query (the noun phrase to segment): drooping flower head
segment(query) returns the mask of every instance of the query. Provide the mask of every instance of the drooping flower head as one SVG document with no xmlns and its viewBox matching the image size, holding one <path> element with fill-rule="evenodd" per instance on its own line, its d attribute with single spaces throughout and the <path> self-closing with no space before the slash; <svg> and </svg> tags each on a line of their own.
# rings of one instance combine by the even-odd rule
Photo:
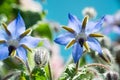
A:
<svg viewBox="0 0 120 80">
<path fill-rule="evenodd" d="M 25 31 L 25 25 L 23 20 L 19 12 L 18 15 L 16 19 L 14 20 L 7 26 L 3 23 L 3 25 L 4 29 L 1 29 L 0 32 L 0 60 L 4 60 L 5 59 L 9 56 L 11 55 L 15 55 L 22 59 L 22 60 L 26 61 L 27 57 L 27 50 L 31 51 L 30 47 L 31 48 L 32 48 L 36 47 L 40 40 L 39 38 L 35 38 L 31 36 L 28 35 L 28 32 L 29 34 L 31 30 L 29 29 Z"/>
<path fill-rule="evenodd" d="M 97 39 L 93 37 L 103 37 L 103 35 L 94 33 L 97 32 L 101 29 L 103 21 L 104 21 L 104 18 L 103 18 L 98 22 L 88 22 L 87 24 L 88 18 L 88 16 L 86 16 L 83 20 L 83 22 L 80 21 L 77 17 L 70 14 L 68 15 L 69 19 L 69 22 L 68 27 L 64 26 L 63 27 L 64 29 L 68 31 L 69 32 L 67 32 L 63 34 L 62 34 L 55 39 L 54 41 L 59 44 L 64 45 L 66 45 L 66 48 L 68 48 L 72 46 L 73 46 L 72 55 L 75 63 L 78 62 L 78 61 L 82 55 L 83 51 L 83 46 L 85 47 L 87 51 L 90 51 L 90 48 L 95 51 L 96 51 L 100 54 L 102 54 L 102 50 L 100 45 Z"/>
</svg>

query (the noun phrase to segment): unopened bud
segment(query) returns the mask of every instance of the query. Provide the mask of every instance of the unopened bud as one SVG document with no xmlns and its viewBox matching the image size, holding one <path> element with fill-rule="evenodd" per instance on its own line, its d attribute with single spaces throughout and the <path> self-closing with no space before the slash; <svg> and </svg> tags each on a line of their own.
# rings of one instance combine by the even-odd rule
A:
<svg viewBox="0 0 120 80">
<path fill-rule="evenodd" d="M 49 59 L 49 53 L 47 49 L 43 47 L 39 47 L 41 48 L 37 48 L 35 51 L 34 60 L 37 66 L 44 67 L 47 63 Z"/>
<path fill-rule="evenodd" d="M 96 77 L 91 80 L 104 80 L 100 77 Z"/>
<path fill-rule="evenodd" d="M 119 74 L 117 72 L 109 71 L 110 72 L 106 72 L 105 75 L 106 80 L 118 80 L 119 78 Z"/>
<path fill-rule="evenodd" d="M 83 16 L 84 16 L 88 15 L 90 19 L 91 18 L 95 18 L 97 14 L 96 10 L 92 7 L 88 7 L 84 8 L 82 12 Z"/>
<path fill-rule="evenodd" d="M 120 45 L 116 45 L 113 49 L 115 54 L 115 59 L 116 63 L 120 66 Z"/>
<path fill-rule="evenodd" d="M 109 37 L 105 36 L 101 39 L 101 43 L 103 44 L 100 44 L 104 47 L 110 48 L 111 46 L 111 41 Z"/>
<path fill-rule="evenodd" d="M 114 15 L 114 18 L 115 22 L 113 22 L 117 25 L 120 25 L 120 11 L 116 11 L 118 12 Z"/>
<path fill-rule="evenodd" d="M 102 59 L 103 60 L 108 63 L 111 63 L 113 60 L 112 56 L 110 52 L 107 48 L 103 48 L 102 51 L 103 49 L 103 53 L 100 55 L 99 55 Z"/>
</svg>

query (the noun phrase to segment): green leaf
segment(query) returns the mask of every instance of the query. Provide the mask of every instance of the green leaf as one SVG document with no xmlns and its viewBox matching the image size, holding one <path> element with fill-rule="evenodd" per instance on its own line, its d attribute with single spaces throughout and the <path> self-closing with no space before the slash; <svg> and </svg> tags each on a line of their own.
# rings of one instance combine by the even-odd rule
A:
<svg viewBox="0 0 120 80">
<path fill-rule="evenodd" d="M 27 75 L 23 72 L 22 71 L 19 79 L 20 80 L 30 80 L 28 75 Z"/>
<path fill-rule="evenodd" d="M 10 70 L 15 69 L 13 70 L 17 69 L 21 70 L 25 70 L 25 66 L 18 58 L 14 57 L 9 57 L 3 61 L 4 63 L 4 65 L 3 65 L 6 70 Z"/>
<path fill-rule="evenodd" d="M 53 36 L 52 35 L 52 31 L 49 24 L 44 22 L 43 23 L 39 23 L 34 27 L 36 28 L 32 31 L 33 33 L 31 34 L 36 35 L 42 37 L 49 38 L 47 39 L 52 40 Z"/>
<path fill-rule="evenodd" d="M 33 70 L 31 74 L 32 78 L 31 76 L 32 80 L 47 80 L 47 77 L 44 69 L 36 66 Z"/>
<path fill-rule="evenodd" d="M 17 13 L 18 11 L 19 10 L 15 9 L 13 5 L 16 4 L 18 4 L 18 0 L 0 0 L 0 15 L 3 14 L 6 16 L 7 16 L 8 20 L 9 23 L 14 17 Z"/>
<path fill-rule="evenodd" d="M 60 77 L 59 80 L 66 80 L 69 79 L 67 80 L 71 79 L 70 80 L 74 77 L 76 73 L 75 66 L 74 64 L 69 64 L 71 65 L 68 65 L 66 69 Z"/>
<path fill-rule="evenodd" d="M 21 14 L 25 22 L 27 28 L 31 27 L 39 21 L 41 21 L 43 17 L 41 16 L 43 16 L 42 13 L 35 12 L 27 11 L 22 11 L 21 9 Z"/>
</svg>

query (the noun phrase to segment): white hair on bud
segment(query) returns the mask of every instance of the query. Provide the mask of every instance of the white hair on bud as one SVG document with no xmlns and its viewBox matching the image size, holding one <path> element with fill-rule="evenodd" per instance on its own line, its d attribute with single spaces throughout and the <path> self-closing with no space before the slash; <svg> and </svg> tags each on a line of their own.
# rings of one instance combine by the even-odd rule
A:
<svg viewBox="0 0 120 80">
<path fill-rule="evenodd" d="M 82 12 L 83 16 L 84 16 L 88 15 L 90 19 L 91 18 L 95 18 L 97 14 L 96 10 L 92 7 L 87 7 L 83 9 Z"/>
<path fill-rule="evenodd" d="M 111 71 L 109 71 L 104 74 L 104 75 L 106 79 L 107 80 L 118 80 L 119 78 L 119 74 L 117 72 Z"/>
<path fill-rule="evenodd" d="M 34 60 L 36 64 L 37 65 L 41 67 L 44 67 L 47 63 L 49 59 L 49 53 L 47 49 L 43 47 L 39 47 L 41 48 L 37 48 L 35 51 Z"/>
</svg>

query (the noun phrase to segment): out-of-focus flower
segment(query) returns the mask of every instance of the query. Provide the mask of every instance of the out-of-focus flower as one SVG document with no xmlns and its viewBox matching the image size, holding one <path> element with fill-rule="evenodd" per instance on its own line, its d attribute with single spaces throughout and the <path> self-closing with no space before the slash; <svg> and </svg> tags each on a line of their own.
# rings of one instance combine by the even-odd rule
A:
<svg viewBox="0 0 120 80">
<path fill-rule="evenodd" d="M 39 38 L 35 38 L 28 35 L 29 34 L 31 30 L 29 29 L 25 31 L 25 25 L 23 20 L 20 14 L 18 12 L 18 17 L 8 25 L 8 27 L 4 24 L 3 23 L 4 30 L 1 29 L 0 32 L 0 44 L 1 42 L 0 47 L 0 60 L 3 60 L 7 58 L 7 57 L 11 55 L 13 56 L 17 55 L 19 57 L 23 60 L 26 61 L 27 57 L 27 50 L 31 51 L 30 47 L 31 48 L 32 48 L 36 47 L 40 40 Z M 16 51 L 16 55 L 15 53 Z"/>
<path fill-rule="evenodd" d="M 47 63 L 49 59 L 49 55 L 50 55 L 47 49 L 43 47 L 39 47 L 41 48 L 37 48 L 35 51 L 34 60 L 36 64 L 37 65 L 41 67 L 44 67 Z"/>
<path fill-rule="evenodd" d="M 41 12 L 42 10 L 42 6 L 38 3 L 32 0 L 20 0 L 20 4 L 22 4 L 20 6 L 22 10 L 31 11 L 37 12 Z"/>
<path fill-rule="evenodd" d="M 120 35 L 120 12 L 119 10 L 116 14 L 112 15 L 106 15 L 105 20 L 104 27 L 102 32 L 107 35 L 111 33 L 115 33 L 119 35 Z"/>
<path fill-rule="evenodd" d="M 92 7 L 88 7 L 84 8 L 82 12 L 83 16 L 87 16 L 86 15 L 90 17 L 88 18 L 95 18 L 97 14 L 96 10 Z"/>
<path fill-rule="evenodd" d="M 105 73 L 106 80 L 119 80 L 119 74 L 118 73 L 113 71 L 110 71 Z"/>
<path fill-rule="evenodd" d="M 95 23 L 97 22 L 88 22 L 87 24 L 88 17 L 85 17 L 83 21 L 84 22 L 79 21 L 79 20 L 76 16 L 72 16 L 71 14 L 68 15 L 69 19 L 69 23 L 68 26 L 70 27 L 63 26 L 64 29 L 68 31 L 69 32 L 67 32 L 63 34 L 62 34 L 55 39 L 54 41 L 59 44 L 64 45 L 66 45 L 66 48 L 68 48 L 72 46 L 73 45 L 72 55 L 75 63 L 78 62 L 78 61 L 82 55 L 83 51 L 83 46 L 85 47 L 87 51 L 90 51 L 90 47 L 93 50 L 97 51 L 100 55 L 102 54 L 102 50 L 100 45 L 97 39 L 93 37 L 103 37 L 103 35 L 94 33 L 97 32 L 101 29 L 103 21 L 104 21 L 104 16 L 99 22 Z"/>
<path fill-rule="evenodd" d="M 50 48 L 50 51 L 52 55 L 51 54 L 50 64 L 51 62 L 51 67 L 53 70 L 52 69 L 53 73 L 53 76 L 55 80 L 59 80 L 58 79 L 62 73 L 64 69 L 64 63 L 61 55 L 60 54 L 60 49 L 56 44 L 52 44 Z"/>
<path fill-rule="evenodd" d="M 48 21 L 48 22 L 53 30 L 56 32 L 59 32 L 60 28 L 60 24 L 56 22 L 52 21 Z"/>
</svg>

